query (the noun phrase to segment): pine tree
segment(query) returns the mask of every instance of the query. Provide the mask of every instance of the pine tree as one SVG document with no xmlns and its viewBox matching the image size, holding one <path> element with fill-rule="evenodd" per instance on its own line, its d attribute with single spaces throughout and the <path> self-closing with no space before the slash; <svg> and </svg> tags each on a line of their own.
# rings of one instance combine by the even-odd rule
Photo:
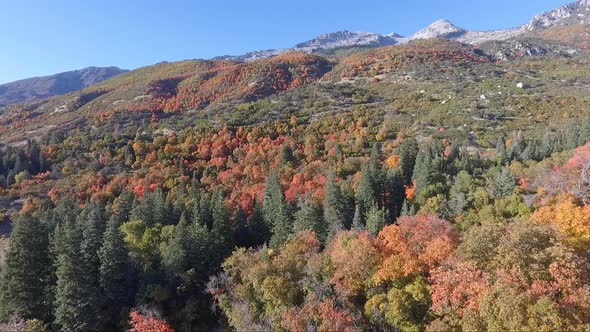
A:
<svg viewBox="0 0 590 332">
<path fill-rule="evenodd" d="M 129 221 L 132 209 L 133 208 L 134 196 L 132 192 L 125 190 L 117 197 L 113 206 L 113 216 L 116 220 L 116 223 L 120 225 L 125 222 Z"/>
<path fill-rule="evenodd" d="M 69 220 L 62 225 L 60 234 L 61 242 L 58 246 L 60 250 L 57 261 L 57 269 L 56 273 L 57 277 L 55 319 L 55 324 L 60 327 L 60 331 L 73 332 L 87 330 L 92 327 L 87 323 L 94 320 L 89 315 L 95 316 L 97 312 L 89 312 L 88 308 L 93 309 L 89 304 L 89 293 L 86 288 L 85 268 L 83 255 L 80 254 L 83 240 L 82 230 L 78 226 L 75 221 Z"/>
<path fill-rule="evenodd" d="M 418 192 L 429 186 L 432 182 L 432 157 L 430 151 L 426 148 L 422 148 L 418 153 L 416 160 L 414 169 L 413 174 L 413 178 L 416 182 Z"/>
<path fill-rule="evenodd" d="M 352 229 L 356 231 L 360 231 L 364 230 L 364 226 L 362 222 L 361 211 L 360 212 L 360 207 L 358 204 L 355 206 L 355 210 L 352 223 Z"/>
<path fill-rule="evenodd" d="M 372 234 L 377 235 L 382 228 L 386 226 L 387 213 L 384 209 L 380 209 L 375 202 L 368 211 L 366 215 L 366 230 Z"/>
<path fill-rule="evenodd" d="M 384 175 L 382 167 L 383 165 L 382 160 L 382 156 L 381 145 L 379 142 L 375 142 L 371 150 L 369 164 L 369 169 L 372 185 L 374 191 L 375 199 L 381 202 L 381 196 L 383 192 L 384 182 Z"/>
<path fill-rule="evenodd" d="M 408 201 L 409 200 L 404 200 L 402 207 L 401 216 L 414 216 L 416 213 L 416 209 L 415 205 Z"/>
<path fill-rule="evenodd" d="M 193 200 L 192 217 L 193 223 L 203 225 L 207 227 L 207 229 L 211 229 L 213 222 L 213 218 L 211 208 L 211 200 L 207 194 L 203 193 L 199 193 L 199 194 L 195 196 Z"/>
<path fill-rule="evenodd" d="M 180 275 L 190 268 L 190 259 L 189 257 L 191 249 L 191 236 L 190 225 L 185 215 L 182 215 L 178 224 L 174 226 L 174 232 L 163 254 L 162 261 L 169 276 L 174 277 L 180 276 Z"/>
<path fill-rule="evenodd" d="M 44 223 L 34 218 L 26 217 L 21 217 L 14 227 L 1 278 L 2 295 L 0 299 L 0 312 L 2 317 L 6 319 L 14 315 L 27 319 L 49 320 L 51 316 L 51 310 L 47 292 L 50 288 L 49 283 L 51 279 L 48 231 Z"/>
<path fill-rule="evenodd" d="M 419 150 L 417 142 L 414 138 L 404 139 L 399 149 L 400 161 L 400 165 L 401 175 L 403 179 L 405 184 L 409 184 L 411 182 L 415 165 L 416 158 Z"/>
<path fill-rule="evenodd" d="M 104 299 L 104 318 L 107 323 L 105 327 L 110 330 L 115 329 L 115 323 L 122 317 L 126 316 L 122 311 L 125 307 L 129 305 L 134 293 L 132 278 L 132 265 L 129 256 L 129 252 L 117 218 L 113 216 L 108 222 L 102 246 L 99 252 L 100 266 L 99 270 L 100 274 L 100 283 Z"/>
<path fill-rule="evenodd" d="M 388 171 L 386 177 L 386 195 L 387 200 L 385 205 L 386 209 L 390 211 L 392 217 L 397 217 L 400 215 L 404 199 L 405 199 L 405 190 L 400 168 L 396 168 Z"/>
<path fill-rule="evenodd" d="M 553 143 L 551 138 L 550 131 L 547 129 L 543 137 L 540 154 L 543 158 L 547 158 L 550 157 L 553 151 Z"/>
<path fill-rule="evenodd" d="M 84 272 L 82 276 L 83 280 L 82 289 L 86 297 L 84 306 L 85 316 L 85 328 L 91 330 L 99 330 L 102 328 L 103 318 L 99 313 L 103 303 L 100 281 L 100 264 L 99 251 L 103 244 L 104 226 L 103 214 L 100 207 L 92 205 L 90 205 L 86 217 L 78 222 L 82 228 L 82 241 L 80 247 L 80 253 L 82 257 L 81 267 Z"/>
<path fill-rule="evenodd" d="M 336 182 L 335 177 L 333 173 L 328 173 L 323 204 L 323 212 L 326 226 L 327 226 L 326 236 L 327 241 L 333 239 L 337 232 L 339 232 L 345 229 L 345 207 L 346 203 L 339 186 Z"/>
<path fill-rule="evenodd" d="M 248 229 L 250 240 L 251 241 L 250 245 L 254 247 L 270 242 L 271 233 L 270 229 L 264 220 L 262 207 L 259 205 L 257 198 L 254 201 L 253 213 L 248 220 Z"/>
<path fill-rule="evenodd" d="M 265 223 L 270 226 L 271 232 L 272 234 L 270 242 L 271 246 L 278 246 L 285 242 L 291 234 L 292 230 L 291 220 L 287 204 L 285 200 L 283 191 L 279 179 L 278 173 L 275 171 L 271 171 L 268 176 L 266 182 L 266 186 L 264 196 L 263 215 Z"/>
<path fill-rule="evenodd" d="M 497 140 L 496 147 L 496 160 L 498 165 L 504 165 L 509 159 L 508 154 L 506 150 L 506 146 L 505 141 L 503 137 L 501 137 Z"/>
<path fill-rule="evenodd" d="M 244 247 L 248 248 L 252 246 L 251 241 L 251 235 L 249 231 L 248 224 L 248 216 L 246 212 L 240 206 L 237 210 L 235 220 L 235 245 L 238 247 Z"/>
<path fill-rule="evenodd" d="M 151 195 L 151 200 L 152 208 L 151 208 L 153 215 L 153 222 L 158 223 L 163 225 L 172 224 L 177 221 L 171 220 L 170 216 L 170 212 L 168 209 L 168 205 L 166 204 L 166 200 L 163 191 L 158 187 Z"/>
<path fill-rule="evenodd" d="M 234 247 L 234 230 L 229 209 L 226 204 L 222 192 L 218 191 L 213 195 L 211 210 L 212 210 L 213 224 L 211 230 L 212 241 L 216 249 L 215 254 L 219 257 L 218 260 L 220 262 L 231 253 Z"/>
<path fill-rule="evenodd" d="M 361 214 L 362 223 L 365 224 L 365 218 L 366 212 L 370 209 L 372 204 L 376 199 L 376 193 L 374 189 L 372 176 L 368 165 L 364 165 L 361 171 L 361 177 L 357 188 L 356 197 L 356 202 L 359 207 Z"/>
<path fill-rule="evenodd" d="M 578 124 L 572 123 L 566 129 L 566 149 L 572 149 L 576 148 L 578 143 L 579 137 L 579 129 L 577 125 Z"/>
<path fill-rule="evenodd" d="M 285 144 L 282 146 L 280 158 L 281 162 L 281 166 L 284 166 L 289 165 L 294 166 L 295 160 L 295 158 L 293 154 L 293 150 L 291 146 L 287 144 Z"/>
<path fill-rule="evenodd" d="M 494 192 L 497 197 L 506 197 L 511 195 L 514 193 L 515 185 L 516 185 L 515 180 L 512 174 L 509 169 L 505 167 L 500 172 L 495 178 L 494 187 Z"/>
<path fill-rule="evenodd" d="M 314 204 L 310 198 L 300 198 L 298 206 L 298 210 L 295 214 L 295 218 L 293 226 L 294 233 L 298 233 L 304 230 L 311 230 L 315 232 L 317 237 L 323 242 L 326 240 L 328 230 L 324 221 L 324 217 L 322 214 L 322 209 L 318 204 Z"/>
</svg>

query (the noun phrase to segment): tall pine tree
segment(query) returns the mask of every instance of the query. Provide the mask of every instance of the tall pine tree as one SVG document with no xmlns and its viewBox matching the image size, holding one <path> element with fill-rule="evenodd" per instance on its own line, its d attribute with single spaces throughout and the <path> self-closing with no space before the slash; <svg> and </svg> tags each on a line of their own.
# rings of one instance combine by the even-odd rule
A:
<svg viewBox="0 0 590 332">
<path fill-rule="evenodd" d="M 278 246 L 285 242 L 292 233 L 292 227 L 290 213 L 284 195 L 277 171 L 273 170 L 269 174 L 266 181 L 266 185 L 264 195 L 263 215 L 265 223 L 270 227 L 272 235 L 269 243 L 273 246 Z"/>
<path fill-rule="evenodd" d="M 333 173 L 328 173 L 327 178 L 324 200 L 323 203 L 323 209 L 325 224 L 327 227 L 327 240 L 329 241 L 335 237 L 336 233 L 345 229 L 345 208 L 346 202 L 339 186 L 336 182 L 335 177 Z"/>
<path fill-rule="evenodd" d="M 5 265 L 2 271 L 1 287 L 3 288 L 0 305 L 0 312 L 4 319 L 16 316 L 26 319 L 39 319 L 47 321 L 51 318 L 51 304 L 47 293 L 51 279 L 48 230 L 44 223 L 34 218 L 26 217 L 21 217 L 14 227 L 9 248 L 6 257 Z"/>
</svg>

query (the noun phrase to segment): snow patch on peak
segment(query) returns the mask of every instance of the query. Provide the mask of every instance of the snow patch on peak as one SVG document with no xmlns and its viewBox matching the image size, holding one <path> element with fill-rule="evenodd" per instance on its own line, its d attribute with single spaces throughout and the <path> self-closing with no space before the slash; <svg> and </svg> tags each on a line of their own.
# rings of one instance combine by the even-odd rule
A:
<svg viewBox="0 0 590 332">
<path fill-rule="evenodd" d="M 391 37 L 374 33 L 358 32 L 352 32 L 345 30 L 324 34 L 323 34 L 313 39 L 296 45 L 295 48 L 307 51 L 307 49 L 331 49 L 341 47 L 364 45 L 382 45 L 395 44 L 395 40 Z"/>
<path fill-rule="evenodd" d="M 445 38 L 454 38 L 458 37 L 467 31 L 456 26 L 449 21 L 444 19 L 442 19 L 434 22 L 427 27 L 419 31 L 413 35 L 412 39 L 422 39 Z"/>
</svg>

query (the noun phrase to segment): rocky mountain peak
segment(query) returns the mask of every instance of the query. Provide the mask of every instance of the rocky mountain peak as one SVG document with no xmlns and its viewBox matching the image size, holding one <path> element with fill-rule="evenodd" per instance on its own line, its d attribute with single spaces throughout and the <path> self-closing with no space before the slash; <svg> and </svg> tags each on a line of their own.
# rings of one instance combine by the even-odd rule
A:
<svg viewBox="0 0 590 332">
<path fill-rule="evenodd" d="M 430 25 L 414 34 L 413 39 L 422 39 L 445 38 L 452 38 L 460 36 L 467 31 L 456 26 L 449 21 L 445 19 L 441 19 L 434 22 Z"/>
</svg>

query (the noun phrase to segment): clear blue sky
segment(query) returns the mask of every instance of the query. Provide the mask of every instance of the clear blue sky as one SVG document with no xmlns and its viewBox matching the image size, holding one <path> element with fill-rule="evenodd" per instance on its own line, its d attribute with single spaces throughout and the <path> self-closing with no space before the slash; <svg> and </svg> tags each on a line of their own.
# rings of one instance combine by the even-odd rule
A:
<svg viewBox="0 0 590 332">
<path fill-rule="evenodd" d="M 280 0 L 266 1 L 244 0 L 160 0 L 2 0 L 0 4 L 0 26 L 2 46 L 0 50 L 0 83 L 35 76 L 39 76 L 91 66 L 117 66 L 130 69 L 159 62 L 198 58 L 208 58 L 219 55 L 244 53 L 251 50 L 288 47 L 326 32 L 342 30 L 388 33 L 393 31 L 408 36 L 437 19 L 445 18 L 457 25 L 468 29 L 485 30 L 513 27 L 527 22 L 533 15 L 573 1 L 561 0 L 372 0 L 357 1 L 333 0 Z"/>
</svg>

